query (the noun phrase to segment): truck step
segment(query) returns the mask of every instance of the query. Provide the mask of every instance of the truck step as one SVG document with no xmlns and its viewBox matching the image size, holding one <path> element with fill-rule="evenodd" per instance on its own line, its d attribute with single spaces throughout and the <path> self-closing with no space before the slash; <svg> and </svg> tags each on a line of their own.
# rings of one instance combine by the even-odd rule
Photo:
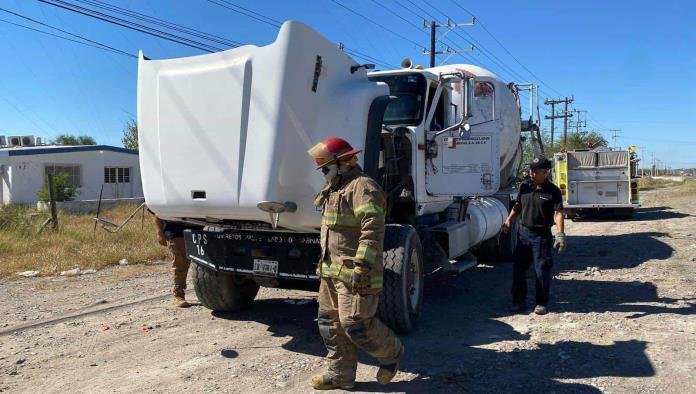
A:
<svg viewBox="0 0 696 394">
<path fill-rule="evenodd" d="M 455 260 L 450 260 L 450 265 L 445 265 L 444 269 L 448 271 L 452 271 L 461 272 L 471 269 L 478 265 L 478 260 L 474 255 L 470 253 L 465 253 L 467 254 L 461 256 Z"/>
</svg>

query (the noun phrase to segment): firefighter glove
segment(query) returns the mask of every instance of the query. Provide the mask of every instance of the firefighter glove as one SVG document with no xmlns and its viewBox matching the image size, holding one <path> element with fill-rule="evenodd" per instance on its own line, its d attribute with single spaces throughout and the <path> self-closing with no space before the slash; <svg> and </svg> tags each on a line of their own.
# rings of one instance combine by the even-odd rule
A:
<svg viewBox="0 0 696 394">
<path fill-rule="evenodd" d="M 562 253 L 565 251 L 566 247 L 566 238 L 565 233 L 561 232 L 557 234 L 556 233 L 555 241 L 553 247 L 558 249 L 558 253 Z"/>
<path fill-rule="evenodd" d="M 360 260 L 356 260 L 354 263 L 354 267 L 353 272 L 351 278 L 351 289 L 353 294 L 359 294 L 371 287 L 371 277 L 370 273 L 372 269 L 372 267 L 370 263 Z"/>
</svg>

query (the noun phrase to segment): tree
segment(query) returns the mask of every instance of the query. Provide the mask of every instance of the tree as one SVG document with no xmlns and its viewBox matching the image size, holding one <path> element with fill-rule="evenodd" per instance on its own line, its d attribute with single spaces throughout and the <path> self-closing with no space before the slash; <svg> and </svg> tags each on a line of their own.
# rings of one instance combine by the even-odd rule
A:
<svg viewBox="0 0 696 394">
<path fill-rule="evenodd" d="M 608 144 L 607 140 L 599 133 L 595 131 L 583 133 L 569 133 L 567 140 L 567 150 L 586 149 L 591 147 L 596 148 L 601 146 L 606 147 Z M 589 144 L 591 141 L 591 145 Z"/>
<path fill-rule="evenodd" d="M 63 145 L 97 145 L 96 141 L 93 137 L 85 135 L 80 136 L 76 136 L 68 134 L 59 134 L 53 141 L 54 144 Z"/>
<path fill-rule="evenodd" d="M 567 149 L 562 140 L 551 146 L 550 141 L 550 137 L 548 133 L 542 131 L 541 135 L 544 147 L 546 157 L 551 160 L 554 154 L 565 150 L 589 149 L 589 142 L 592 142 L 592 147 L 597 148 L 602 146 L 606 147 L 608 144 L 607 140 L 599 133 L 595 131 L 585 132 L 570 132 L 567 136 Z M 538 148 L 534 146 L 531 138 L 527 134 L 527 138 L 523 143 L 523 152 L 521 164 L 519 171 L 521 175 L 526 172 L 528 165 L 537 154 Z"/>
<path fill-rule="evenodd" d="M 129 149 L 138 150 L 138 129 L 136 121 L 134 119 L 130 119 L 126 124 L 122 132 L 122 143 L 124 147 Z"/>
<path fill-rule="evenodd" d="M 53 176 L 54 194 L 55 201 L 72 201 L 79 193 L 76 187 L 70 183 L 69 173 L 58 173 Z M 50 195 L 48 185 L 48 178 L 46 179 L 43 186 L 39 191 L 39 200 L 46 202 L 50 201 Z"/>
</svg>

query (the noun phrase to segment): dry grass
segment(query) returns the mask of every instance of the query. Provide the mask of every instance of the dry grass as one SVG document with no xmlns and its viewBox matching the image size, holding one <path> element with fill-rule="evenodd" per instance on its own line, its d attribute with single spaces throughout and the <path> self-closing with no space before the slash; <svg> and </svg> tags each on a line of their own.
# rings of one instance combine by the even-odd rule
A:
<svg viewBox="0 0 696 394">
<path fill-rule="evenodd" d="M 662 188 L 670 187 L 679 186 L 686 182 L 679 182 L 670 180 L 662 179 L 656 179 L 647 177 L 639 179 L 639 190 L 652 190 Z"/>
<path fill-rule="evenodd" d="M 0 278 L 13 276 L 18 272 L 29 270 L 39 270 L 41 276 L 54 275 L 62 271 L 78 267 L 82 269 L 98 269 L 111 265 L 118 264 L 119 260 L 126 258 L 130 264 L 146 263 L 163 259 L 167 256 L 167 250 L 156 243 L 155 230 L 151 215 L 146 213 L 144 223 L 141 227 L 140 213 L 118 233 L 112 234 L 98 228 L 94 231 L 93 214 L 75 214 L 59 213 L 59 229 L 55 231 L 47 227 L 41 235 L 36 234 L 39 226 L 47 216 L 43 213 L 39 214 L 25 207 L 9 206 L 0 208 Z M 136 206 L 124 205 L 104 212 L 101 216 L 117 223 L 123 222 Z"/>
</svg>

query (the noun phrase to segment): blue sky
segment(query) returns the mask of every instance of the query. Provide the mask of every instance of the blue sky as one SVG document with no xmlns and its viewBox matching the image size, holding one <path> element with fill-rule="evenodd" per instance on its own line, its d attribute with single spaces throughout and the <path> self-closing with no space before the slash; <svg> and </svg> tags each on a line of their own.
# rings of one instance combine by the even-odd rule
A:
<svg viewBox="0 0 696 394">
<path fill-rule="evenodd" d="M 468 46 L 464 39 L 478 42 L 481 48 L 470 54 L 450 56 L 448 62 L 476 63 L 493 70 L 509 82 L 539 82 L 529 71 L 542 80 L 542 98 L 575 95 L 575 108 L 589 111 L 589 127 L 601 130 L 609 138 L 609 129 L 621 129 L 617 146 L 640 145 L 671 167 L 696 167 L 696 89 L 692 87 L 696 72 L 696 3 L 683 1 L 520 1 L 427 0 L 413 2 L 443 23 L 447 14 L 458 23 L 471 20 L 465 9 L 476 15 L 480 23 L 449 34 L 449 45 Z M 134 59 L 83 46 L 0 22 L 0 135 L 33 134 L 50 139 L 60 133 L 93 135 L 99 143 L 119 145 L 123 124 L 136 113 L 136 85 L 137 65 Z M 330 39 L 394 65 L 406 56 L 427 65 L 427 59 L 413 42 L 427 44 L 429 36 L 412 25 L 420 25 L 419 14 L 432 19 L 407 0 L 336 0 L 401 36 L 408 41 L 344 9 L 331 0 L 233 0 L 229 1 L 278 20 L 295 19 L 309 24 Z M 122 7 L 244 43 L 263 45 L 273 41 L 277 29 L 204 0 L 103 0 Z M 134 54 L 141 48 L 149 58 L 165 58 L 195 55 L 202 51 L 152 37 L 31 0 L 0 0 L 1 7 Z M 27 21 L 0 11 L 0 19 L 50 31 Z M 491 32 L 517 60 L 513 59 L 482 27 Z M 401 17 L 389 13 L 384 6 Z"/>
</svg>

